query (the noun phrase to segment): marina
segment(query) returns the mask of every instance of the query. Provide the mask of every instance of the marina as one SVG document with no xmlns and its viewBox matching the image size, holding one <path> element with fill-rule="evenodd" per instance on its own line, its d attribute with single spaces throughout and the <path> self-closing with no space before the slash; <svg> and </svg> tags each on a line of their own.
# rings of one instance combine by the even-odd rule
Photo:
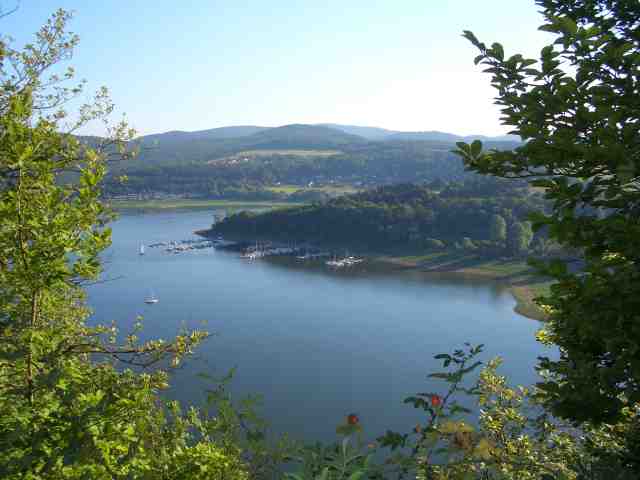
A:
<svg viewBox="0 0 640 480">
<path fill-rule="evenodd" d="M 235 242 L 224 241 L 221 237 L 213 240 L 203 239 L 197 239 L 175 240 L 153 243 L 149 244 L 149 248 L 164 248 L 164 252 L 169 253 L 177 254 L 190 251 L 211 248 L 224 248 L 235 244 Z"/>
<path fill-rule="evenodd" d="M 333 253 L 308 245 L 290 245 L 271 242 L 253 243 L 224 240 L 220 235 L 214 239 L 189 239 L 164 241 L 147 244 L 149 248 L 163 249 L 164 253 L 176 254 L 205 249 L 222 249 L 240 252 L 240 259 L 255 260 L 267 257 L 277 257 L 290 256 L 299 261 L 312 261 L 333 258 L 324 262 L 325 266 L 336 269 L 351 267 L 364 262 L 364 258 L 346 255 L 340 259 Z M 139 254 L 144 255 L 144 244 L 141 242 Z"/>
<path fill-rule="evenodd" d="M 340 259 L 336 259 L 325 262 L 326 265 L 332 268 L 339 268 L 350 267 L 358 264 L 364 262 L 364 259 L 351 256 Z"/>
</svg>

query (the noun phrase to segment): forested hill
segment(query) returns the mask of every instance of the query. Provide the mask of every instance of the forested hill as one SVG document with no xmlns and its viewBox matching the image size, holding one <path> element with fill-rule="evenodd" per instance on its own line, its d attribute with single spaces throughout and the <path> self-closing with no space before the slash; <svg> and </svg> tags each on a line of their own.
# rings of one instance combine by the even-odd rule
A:
<svg viewBox="0 0 640 480">
<path fill-rule="evenodd" d="M 355 147 L 367 143 L 367 139 L 324 126 L 317 126 L 296 124 L 273 128 L 249 126 L 239 127 L 229 127 L 193 132 L 171 132 L 141 137 L 134 143 L 140 148 L 137 164 L 145 165 L 182 164 L 196 162 L 207 162 L 245 150 L 270 149 L 334 149 L 346 146 Z"/>
<path fill-rule="evenodd" d="M 232 127 L 196 132 L 171 132 L 157 136 L 143 137 L 140 142 L 140 157 L 115 167 L 106 183 L 106 191 L 108 195 L 142 194 L 156 193 L 213 198 L 267 198 L 273 194 L 268 187 L 280 184 L 304 187 L 340 184 L 348 184 L 359 188 L 395 183 L 463 180 L 474 174 L 465 173 L 459 158 L 451 153 L 454 143 L 442 140 L 371 140 L 327 126 L 290 125 L 276 128 L 251 127 Z M 511 149 L 518 144 L 511 142 L 487 142 L 486 148 Z M 124 172 L 128 177 L 128 182 L 124 184 L 116 180 Z M 378 133 L 395 133 L 378 129 Z"/>
<path fill-rule="evenodd" d="M 133 160 L 126 170 L 128 181 L 123 184 L 113 177 L 106 180 L 105 191 L 111 195 L 135 193 L 156 192 L 212 198 L 226 198 L 258 191 L 277 184 L 305 186 L 312 183 L 316 186 L 339 184 L 366 186 L 414 181 L 425 182 L 438 179 L 444 181 L 459 180 L 472 175 L 464 172 L 461 160 L 450 152 L 450 145 L 433 144 L 384 142 L 379 144 L 373 143 L 361 145 L 352 151 L 336 150 L 246 150 L 209 162 L 196 162 L 154 165 L 147 165 Z"/>
<path fill-rule="evenodd" d="M 358 151 L 362 149 L 371 150 L 377 145 L 382 148 L 386 141 L 411 142 L 424 142 L 423 148 L 432 148 L 446 144 L 451 147 L 455 141 L 468 139 L 466 137 L 440 132 L 427 132 L 411 133 L 394 131 L 371 127 L 362 127 L 333 124 L 307 125 L 301 124 L 293 124 L 279 127 L 241 126 L 231 126 L 191 132 L 175 131 L 138 137 L 132 144 L 140 148 L 140 153 L 135 164 L 139 166 L 175 164 L 184 164 L 196 162 L 207 162 L 246 150 L 267 149 L 321 149 L 338 150 L 349 153 Z M 483 141 L 496 142 L 505 146 L 505 141 L 513 145 L 515 138 L 502 136 L 493 138 L 483 137 Z M 125 170 L 130 165 L 123 165 Z"/>
<path fill-rule="evenodd" d="M 540 210 L 545 209 L 542 196 L 533 192 L 522 183 L 486 178 L 479 178 L 461 183 L 451 183 L 438 192 L 424 185 L 406 184 L 381 187 L 355 194 L 343 196 L 327 202 L 257 214 L 244 212 L 229 217 L 214 226 L 213 232 L 217 234 L 254 235 L 278 238 L 285 237 L 302 241 L 355 244 L 377 247 L 412 244 L 427 247 L 454 247 L 494 251 L 508 250 L 514 254 L 525 253 L 535 239 L 525 221 L 527 213 L 533 209 Z"/>
</svg>

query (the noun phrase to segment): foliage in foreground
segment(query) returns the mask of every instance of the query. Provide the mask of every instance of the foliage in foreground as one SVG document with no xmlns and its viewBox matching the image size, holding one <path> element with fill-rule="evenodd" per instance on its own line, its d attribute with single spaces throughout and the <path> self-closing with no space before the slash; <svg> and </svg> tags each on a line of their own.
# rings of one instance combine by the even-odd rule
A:
<svg viewBox="0 0 640 480">
<path fill-rule="evenodd" d="M 434 356 L 443 362 L 443 371 L 428 375 L 448 385 L 444 393 L 422 392 L 406 399 L 406 403 L 424 412 L 424 420 L 407 433 L 388 431 L 373 443 L 365 443 L 362 438 L 363 427 L 350 416 L 336 431 L 344 440 L 333 446 L 307 450 L 300 460 L 304 463 L 299 473 L 287 475 L 292 480 L 316 480 L 404 478 L 443 480 L 491 479 L 496 480 L 540 480 L 637 479 L 637 470 L 627 462 L 626 441 L 640 415 L 640 409 L 625 409 L 623 421 L 613 425 L 599 425 L 585 424 L 579 429 L 550 417 L 542 407 L 538 390 L 521 387 L 514 388 L 497 372 L 502 360 L 494 359 L 482 368 L 478 380 L 468 385 L 467 377 L 482 365 L 478 358 L 483 346 L 473 347 L 467 344 L 466 349 Z M 382 457 L 386 458 L 383 464 L 375 460 Z M 480 410 L 478 419 L 471 412 Z"/>
<path fill-rule="evenodd" d="M 579 252 L 584 265 L 578 272 L 563 261 L 550 262 L 542 271 L 556 280 L 549 296 L 540 300 L 550 312 L 550 321 L 540 340 L 560 346 L 560 358 L 544 358 L 539 365 L 550 374 L 542 386 L 547 396 L 546 404 L 557 415 L 577 421 L 615 421 L 640 401 L 640 152 L 640 106 L 638 92 L 640 88 L 640 2 L 633 0 L 593 0 L 587 1 L 537 0 L 546 21 L 540 29 L 554 35 L 556 41 L 542 49 L 540 62 L 517 55 L 506 57 L 502 46 L 496 42 L 490 47 L 481 42 L 469 31 L 464 36 L 480 51 L 475 61 L 486 67 L 497 91 L 496 103 L 501 106 L 502 123 L 511 127 L 526 143 L 512 151 L 482 151 L 482 143 L 459 144 L 459 152 L 469 168 L 477 172 L 507 178 L 528 178 L 534 186 L 544 189 L 553 206 L 549 213 L 532 216 L 535 228 L 544 229 L 561 245 Z"/>
<path fill-rule="evenodd" d="M 585 250 L 587 276 L 571 275 L 556 265 L 555 274 L 560 280 L 548 304 L 554 309 L 549 338 L 561 346 L 560 362 L 544 361 L 551 371 L 541 389 L 512 389 L 496 371 L 499 361 L 490 362 L 473 386 L 463 386 L 464 377 L 479 367 L 477 347 L 437 356 L 448 370 L 431 375 L 448 383 L 447 393 L 421 392 L 406 401 L 424 412 L 424 420 L 409 433 L 387 432 L 374 445 L 364 442 L 357 414 L 350 414 L 336 432 L 344 439 L 336 446 L 300 448 L 285 443 L 270 446 L 250 403 L 235 405 L 222 386 L 209 393 L 213 409 L 182 411 L 176 403 L 164 403 L 158 393 L 167 386 L 167 364 L 176 365 L 208 335 L 204 332 L 181 332 L 173 341 L 138 342 L 136 330 L 123 338 L 114 326 L 89 326 L 82 285 L 100 274 L 99 253 L 110 244 L 109 212 L 99 200 L 108 157 L 122 149 L 131 134 L 124 124 L 115 127 L 108 142 L 89 148 L 61 129 L 66 113 L 58 108 L 80 90 L 58 88 L 73 72 L 43 80 L 44 72 L 68 56 L 78 39 L 64 32 L 68 14 L 59 11 L 38 35 L 36 45 L 17 53 L 0 41 L 0 251 L 0 476 L 10 479 L 79 478 L 113 479 L 216 478 L 279 478 L 282 465 L 296 459 L 301 471 L 286 475 L 295 479 L 423 478 L 428 479 L 621 479 L 638 477 L 637 345 L 633 313 L 637 283 L 636 187 L 634 142 L 609 140 L 606 134 L 624 125 L 635 136 L 637 122 L 626 122 L 635 104 L 606 113 L 623 115 L 617 123 L 603 120 L 599 94 L 609 106 L 629 99 L 614 78 L 605 77 L 615 68 L 637 67 L 637 39 L 628 33 L 639 17 L 636 2 L 544 2 L 549 29 L 559 31 L 568 60 L 580 58 L 582 42 L 595 42 L 594 58 L 603 60 L 600 77 L 587 67 L 585 85 L 559 72 L 553 48 L 543 51 L 542 71 L 532 73 L 522 58 L 503 60 L 500 46 L 483 47 L 479 61 L 489 62 L 502 88 L 507 117 L 530 142 L 515 153 L 481 153 L 481 145 L 459 146 L 470 166 L 493 174 L 515 174 L 532 167 L 534 177 L 546 166 L 551 179 L 542 184 L 556 203 L 552 215 L 539 219 L 560 242 Z M 567 100 L 577 91 L 591 100 L 594 127 L 574 130 L 556 121 L 573 110 L 561 104 L 556 116 L 545 115 L 553 102 Z M 112 108 L 104 91 L 82 110 L 75 126 L 106 117 Z M 546 406 L 582 422 L 578 429 L 548 416 Z M 470 395 L 480 407 L 480 418 L 474 422 L 459 394 Z M 519 102 L 528 109 L 542 108 L 543 115 L 530 117 L 508 108 Z M 496 219 L 490 231 L 497 240 L 504 236 L 502 222 Z M 538 76 L 539 85 L 520 85 L 522 74 Z M 57 180 L 71 169 L 78 178 L 72 185 Z M 576 206 L 604 208 L 604 215 L 594 216 L 590 209 L 576 210 Z M 607 165 L 596 163 L 611 151 L 618 152 Z M 383 464 L 376 460 L 386 447 L 392 450 Z M 535 120 L 543 136 L 533 135 L 529 123 Z M 15 76 L 1 69 L 8 63 L 18 68 Z M 528 101 L 537 94 L 545 101 L 534 107 Z M 549 154 L 548 145 L 564 153 L 559 159 Z M 575 167 L 571 183 L 557 175 L 570 175 Z M 618 42 L 627 35 L 631 46 Z M 613 423 L 584 421 L 615 419 Z M 625 79 L 635 82 L 634 70 Z M 590 31 L 589 20 L 600 27 Z"/>
<path fill-rule="evenodd" d="M 183 332 L 171 342 L 159 340 L 141 343 L 133 332 L 121 341 L 115 326 L 88 326 L 83 284 L 96 279 L 100 272 L 99 253 L 110 244 L 110 230 L 105 226 L 112 216 L 100 200 L 101 183 L 106 171 L 106 161 L 112 154 L 125 154 L 122 147 L 132 134 L 123 123 L 111 128 L 111 137 L 93 148 L 83 145 L 72 134 L 62 133 L 65 114 L 61 106 L 80 91 L 80 87 L 67 88 L 63 84 L 74 76 L 72 71 L 44 79 L 45 72 L 70 54 L 78 39 L 64 30 L 69 15 L 60 10 L 39 32 L 35 43 L 19 53 L 0 41 L 0 228 L 0 477 L 10 479 L 71 478 L 83 479 L 144 478 L 248 478 L 237 447 L 210 442 L 199 412 L 181 413 L 177 405 L 162 405 L 157 392 L 166 387 L 167 374 L 160 369 L 144 374 L 134 370 L 167 361 L 175 365 L 208 335 L 204 332 Z M 71 130 L 93 120 L 104 119 L 113 109 L 104 89 L 92 104 L 83 107 Z M 62 174 L 73 171 L 78 181 L 71 184 L 60 181 Z M 12 64 L 14 75 L 3 69 Z"/>
</svg>

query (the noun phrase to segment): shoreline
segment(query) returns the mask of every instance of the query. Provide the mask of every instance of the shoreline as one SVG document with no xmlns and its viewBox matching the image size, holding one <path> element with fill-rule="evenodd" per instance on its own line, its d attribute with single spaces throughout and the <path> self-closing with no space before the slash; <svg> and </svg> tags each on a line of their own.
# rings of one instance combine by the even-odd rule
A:
<svg viewBox="0 0 640 480">
<path fill-rule="evenodd" d="M 369 262 L 404 270 L 417 270 L 437 276 L 483 280 L 506 288 L 516 301 L 514 311 L 527 318 L 539 321 L 546 321 L 547 315 L 532 299 L 544 294 L 550 284 L 549 280 L 541 277 L 522 259 L 492 259 L 465 252 L 446 250 L 438 250 L 409 252 L 400 250 L 384 252 L 349 245 L 349 251 L 355 255 L 367 257 Z M 346 245 L 339 245 L 322 243 L 316 246 L 331 250 L 344 250 Z M 283 239 L 251 237 L 250 241 L 260 241 L 287 242 Z M 193 232 L 203 237 L 208 237 L 211 230 L 206 229 Z M 245 236 L 232 236 L 228 238 L 233 241 L 248 241 Z M 418 253 L 410 256 L 406 253 Z"/>
<path fill-rule="evenodd" d="M 295 207 L 303 205 L 305 203 L 293 202 L 269 201 L 216 200 L 184 199 L 174 199 L 170 200 L 112 200 L 108 202 L 111 208 L 117 211 L 128 212 L 158 212 L 176 210 L 185 210 L 189 209 L 193 210 L 222 209 L 254 210 Z"/>
<path fill-rule="evenodd" d="M 484 262 L 473 266 L 450 267 L 436 264 L 432 261 L 421 262 L 407 260 L 401 257 L 382 256 L 380 257 L 372 257 L 372 260 L 378 262 L 409 270 L 417 270 L 439 276 L 484 280 L 506 288 L 516 301 L 514 311 L 527 318 L 539 321 L 544 321 L 548 318 L 546 313 L 534 302 L 534 298 L 544 294 L 550 284 L 549 280 L 539 277 L 525 262 L 511 261 L 501 262 L 484 258 Z M 497 263 L 504 263 L 522 271 L 512 273 L 505 273 L 491 267 Z"/>
</svg>

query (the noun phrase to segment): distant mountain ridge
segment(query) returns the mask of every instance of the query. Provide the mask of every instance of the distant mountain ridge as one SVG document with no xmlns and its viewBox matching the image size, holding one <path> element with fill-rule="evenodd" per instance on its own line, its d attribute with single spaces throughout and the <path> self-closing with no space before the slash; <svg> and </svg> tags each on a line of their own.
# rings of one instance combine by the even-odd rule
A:
<svg viewBox="0 0 640 480">
<path fill-rule="evenodd" d="M 489 141 L 494 142 L 521 142 L 520 137 L 513 135 L 505 135 L 492 137 L 481 135 L 473 135 L 461 136 L 449 133 L 436 131 L 428 131 L 424 132 L 399 132 L 391 135 L 384 140 L 393 141 L 437 141 L 454 143 L 459 141 L 470 142 L 475 140 L 479 140 L 485 142 Z"/>
<path fill-rule="evenodd" d="M 375 141 L 384 140 L 393 135 L 399 132 L 377 127 L 358 126 L 327 123 L 325 124 L 318 124 L 318 125 L 340 130 L 349 134 L 360 136 L 366 139 Z"/>
<path fill-rule="evenodd" d="M 298 134 L 305 136 L 315 136 L 322 131 L 326 134 L 335 136 L 335 130 L 353 136 L 372 141 L 432 141 L 443 142 L 472 141 L 476 139 L 483 141 L 494 141 L 521 142 L 520 138 L 515 135 L 488 136 L 484 135 L 468 135 L 464 136 L 446 132 L 436 131 L 409 132 L 393 130 L 377 127 L 348 125 L 332 123 L 321 123 L 319 124 L 294 124 L 277 127 L 247 126 L 228 126 L 196 131 L 171 131 L 163 133 L 141 136 L 138 140 L 162 140 L 169 139 L 181 141 L 186 140 L 223 139 L 243 138 L 269 131 L 282 132 L 290 130 L 290 138 Z M 324 130 L 316 130 L 316 135 L 310 133 L 317 127 Z"/>
<path fill-rule="evenodd" d="M 340 145 L 364 143 L 365 139 L 364 137 L 348 133 L 341 130 L 319 125 L 292 124 L 263 130 L 243 138 L 254 147 L 268 148 L 271 146 L 275 148 L 288 147 L 299 147 L 316 148 L 339 147 Z"/>
<path fill-rule="evenodd" d="M 158 134 L 153 134 L 140 137 L 140 139 L 153 140 L 164 138 L 171 138 L 183 140 L 192 139 L 201 139 L 205 138 L 216 139 L 239 138 L 251 135 L 269 129 L 269 127 L 251 126 L 230 126 L 189 132 L 176 130 Z"/>
<path fill-rule="evenodd" d="M 503 142 L 521 142 L 520 136 L 512 135 L 489 136 L 483 135 L 468 135 L 464 136 L 445 132 L 437 131 L 409 132 L 389 130 L 384 128 L 334 124 L 320 124 L 352 134 L 359 135 L 370 140 L 409 141 L 420 141 L 455 142 L 462 141 L 469 142 L 477 139 L 482 141 Z"/>
</svg>

